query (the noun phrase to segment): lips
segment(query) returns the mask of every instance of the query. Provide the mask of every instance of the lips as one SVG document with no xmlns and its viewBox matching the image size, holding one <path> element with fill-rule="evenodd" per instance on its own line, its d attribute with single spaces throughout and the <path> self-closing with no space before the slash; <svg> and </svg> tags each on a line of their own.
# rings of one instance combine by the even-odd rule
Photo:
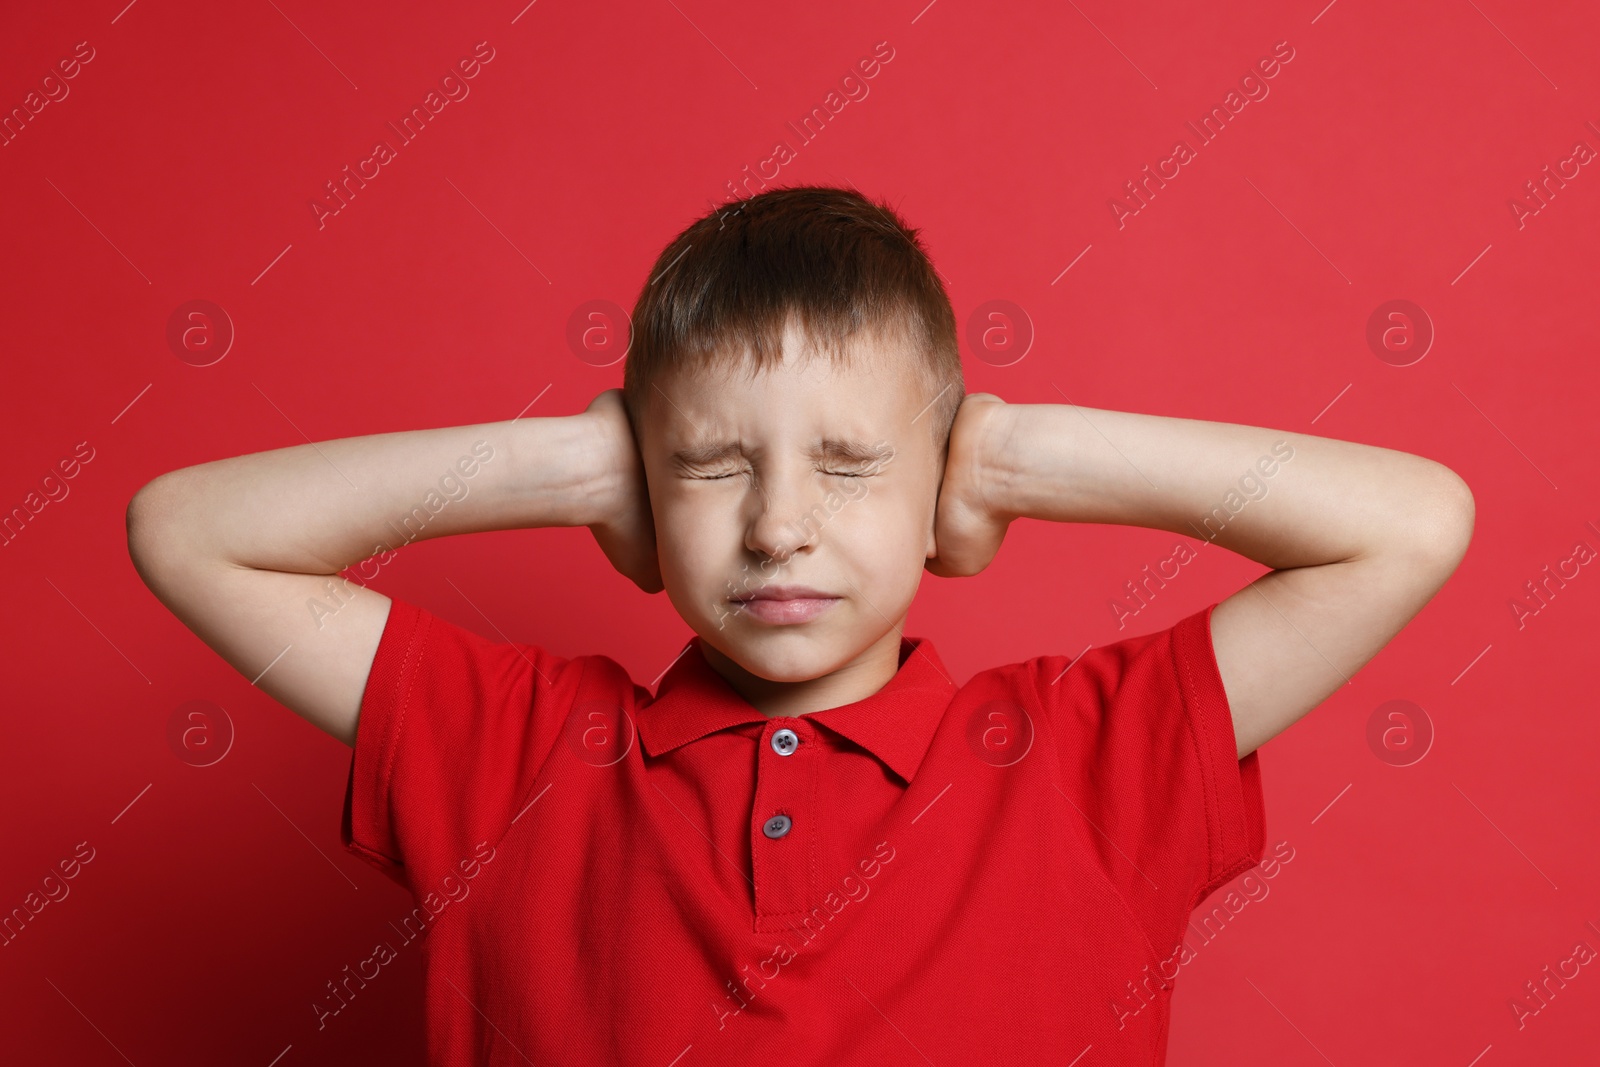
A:
<svg viewBox="0 0 1600 1067">
<path fill-rule="evenodd" d="M 805 586 L 767 586 L 731 599 L 737 606 L 737 613 L 761 622 L 782 625 L 808 622 L 822 615 L 840 601 L 841 597 Z"/>
<path fill-rule="evenodd" d="M 755 600 L 824 600 L 839 599 L 836 595 L 805 586 L 773 586 L 769 585 L 742 595 L 730 598 L 737 603 L 743 603 Z"/>
</svg>

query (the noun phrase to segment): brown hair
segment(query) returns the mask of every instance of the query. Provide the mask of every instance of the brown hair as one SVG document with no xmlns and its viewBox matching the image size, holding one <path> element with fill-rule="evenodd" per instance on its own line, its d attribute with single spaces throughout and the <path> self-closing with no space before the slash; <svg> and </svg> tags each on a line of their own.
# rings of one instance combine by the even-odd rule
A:
<svg viewBox="0 0 1600 1067">
<path fill-rule="evenodd" d="M 624 369 L 623 400 L 636 431 L 650 400 L 652 383 L 669 369 L 735 366 L 747 352 L 754 373 L 781 363 L 783 332 L 791 315 L 816 349 L 836 365 L 849 362 L 850 343 L 864 335 L 905 342 L 918 357 L 927 410 L 917 418 L 929 418 L 936 445 L 944 448 L 964 391 L 954 314 L 948 295 L 917 235 L 885 204 L 875 203 L 856 191 L 822 186 L 772 188 L 699 218 L 663 249 L 635 303 L 630 344 Z"/>
</svg>

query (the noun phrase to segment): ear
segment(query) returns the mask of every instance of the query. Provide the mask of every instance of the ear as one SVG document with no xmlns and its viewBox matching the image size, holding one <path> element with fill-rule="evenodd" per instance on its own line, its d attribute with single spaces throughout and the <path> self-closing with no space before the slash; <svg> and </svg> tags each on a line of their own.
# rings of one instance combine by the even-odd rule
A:
<svg viewBox="0 0 1600 1067">
<path fill-rule="evenodd" d="M 943 478 L 946 465 L 948 448 L 940 451 L 937 461 L 935 477 L 936 490 L 928 518 L 925 552 L 927 559 L 934 559 L 937 555 L 937 541 L 936 536 L 939 498 L 942 492 Z"/>
</svg>

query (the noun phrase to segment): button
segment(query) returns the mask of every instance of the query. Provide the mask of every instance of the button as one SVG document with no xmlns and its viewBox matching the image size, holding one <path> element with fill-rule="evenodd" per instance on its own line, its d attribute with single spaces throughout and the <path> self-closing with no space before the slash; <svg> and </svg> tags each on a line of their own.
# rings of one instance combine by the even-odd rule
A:
<svg viewBox="0 0 1600 1067">
<path fill-rule="evenodd" d="M 792 729 L 784 728 L 775 732 L 771 738 L 771 747 L 781 756 L 791 755 L 797 748 L 799 741 L 797 734 Z"/>
<path fill-rule="evenodd" d="M 769 838 L 776 839 L 785 836 L 791 828 L 792 822 L 788 816 L 780 814 L 774 816 L 765 822 L 762 829 L 764 834 Z"/>
</svg>

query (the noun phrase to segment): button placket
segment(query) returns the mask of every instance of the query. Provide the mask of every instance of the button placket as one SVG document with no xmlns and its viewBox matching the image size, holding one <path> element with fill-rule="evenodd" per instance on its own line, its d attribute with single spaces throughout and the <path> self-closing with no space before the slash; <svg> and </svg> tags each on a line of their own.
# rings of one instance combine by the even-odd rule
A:
<svg viewBox="0 0 1600 1067">
<path fill-rule="evenodd" d="M 800 718 L 781 718 L 771 721 L 762 734 L 758 752 L 755 810 L 751 814 L 751 840 L 757 920 L 804 911 L 812 900 L 816 825 L 814 801 L 817 761 L 822 755 L 813 726 Z"/>
</svg>

